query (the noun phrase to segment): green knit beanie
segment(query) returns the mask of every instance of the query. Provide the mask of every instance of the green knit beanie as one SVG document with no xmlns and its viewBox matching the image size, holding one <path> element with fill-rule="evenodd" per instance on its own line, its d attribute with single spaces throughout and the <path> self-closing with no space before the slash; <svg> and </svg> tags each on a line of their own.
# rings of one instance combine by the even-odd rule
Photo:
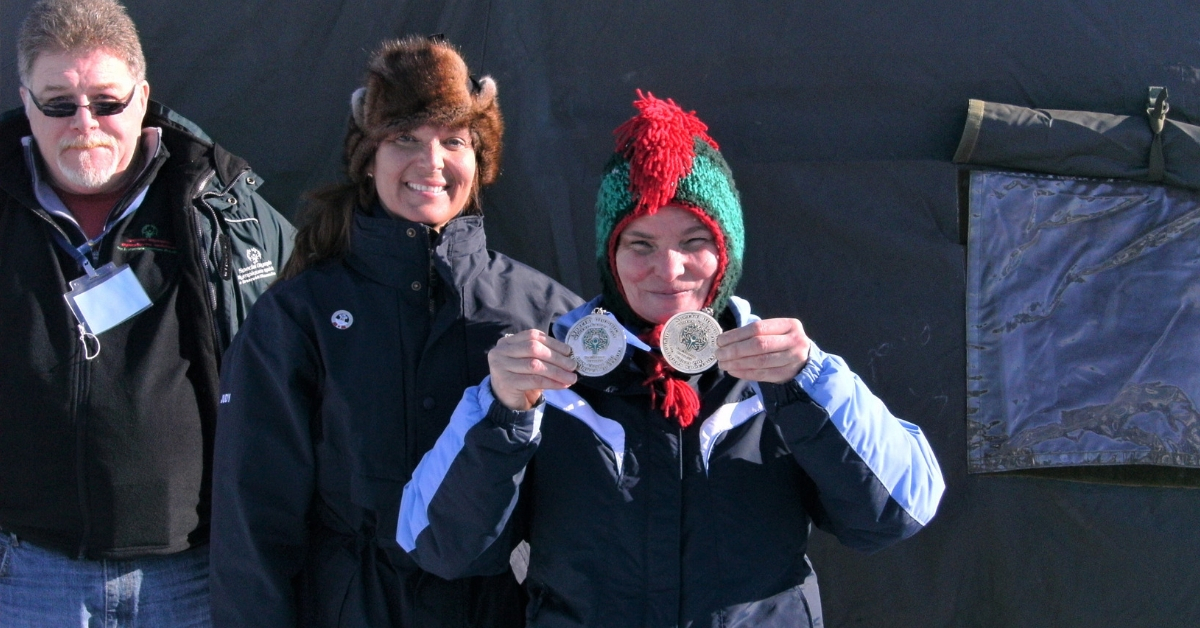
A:
<svg viewBox="0 0 1200 628">
<path fill-rule="evenodd" d="M 677 205 L 693 211 L 715 235 L 720 263 L 708 305 L 717 316 L 723 313 L 741 275 L 744 250 L 744 229 L 739 196 L 730 170 L 715 142 L 706 134 L 707 126 L 691 112 L 685 112 L 670 99 L 662 100 L 638 90 L 634 105 L 640 112 L 616 129 L 616 150 L 604 171 L 597 199 L 596 248 L 605 306 L 624 321 L 643 326 L 650 325 L 634 313 L 627 303 L 615 274 L 615 251 L 620 232 L 630 220 L 655 213 L 664 206 Z"/>
</svg>

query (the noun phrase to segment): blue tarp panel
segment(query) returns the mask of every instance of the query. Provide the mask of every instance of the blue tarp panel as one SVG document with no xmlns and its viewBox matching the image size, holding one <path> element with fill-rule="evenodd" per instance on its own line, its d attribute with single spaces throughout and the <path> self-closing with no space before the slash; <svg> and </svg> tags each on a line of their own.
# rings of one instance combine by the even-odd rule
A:
<svg viewBox="0 0 1200 628">
<path fill-rule="evenodd" d="M 1077 465 L 1158 465 L 1200 468 L 1200 355 L 1196 342 L 1200 335 L 1200 193 L 1134 182 L 975 171 L 971 176 L 967 287 L 968 459 L 972 472 L 1005 471 Z"/>
</svg>

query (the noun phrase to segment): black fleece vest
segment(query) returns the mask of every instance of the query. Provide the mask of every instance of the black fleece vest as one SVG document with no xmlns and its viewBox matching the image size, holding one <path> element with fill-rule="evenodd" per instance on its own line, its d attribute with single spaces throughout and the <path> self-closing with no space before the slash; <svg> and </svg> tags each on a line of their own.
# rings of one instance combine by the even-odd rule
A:
<svg viewBox="0 0 1200 628">
<path fill-rule="evenodd" d="M 114 558 L 177 552 L 207 540 L 211 446 L 216 400 L 218 355 L 191 198 L 209 164 L 200 145 L 183 140 L 161 166 L 141 206 L 112 230 L 98 247 L 97 267 L 110 261 L 130 265 L 153 302 L 151 308 L 99 335 L 100 355 L 85 360 L 76 321 L 62 299 L 69 280 L 83 274 L 76 262 L 53 242 L 52 227 L 30 209 L 33 195 L 11 177 L 29 175 L 23 170 L 0 173 L 6 179 L 0 205 L 0 403 L 0 527 L 41 546 L 75 556 Z M 171 131 L 164 129 L 164 145 L 171 147 Z"/>
</svg>

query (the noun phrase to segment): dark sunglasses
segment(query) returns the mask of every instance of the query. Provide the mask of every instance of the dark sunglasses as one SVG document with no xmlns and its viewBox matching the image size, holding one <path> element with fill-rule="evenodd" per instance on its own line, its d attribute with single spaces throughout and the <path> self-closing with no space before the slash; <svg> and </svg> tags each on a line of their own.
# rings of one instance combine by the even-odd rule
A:
<svg viewBox="0 0 1200 628">
<path fill-rule="evenodd" d="M 94 117 L 112 116 L 121 113 L 131 102 L 137 90 L 136 84 L 125 101 L 95 101 L 85 105 L 78 105 L 77 103 L 64 101 L 47 104 L 40 103 L 33 94 L 32 90 L 26 88 L 30 98 L 37 109 L 44 115 L 51 118 L 65 118 L 74 116 L 80 107 L 86 107 Z"/>
</svg>

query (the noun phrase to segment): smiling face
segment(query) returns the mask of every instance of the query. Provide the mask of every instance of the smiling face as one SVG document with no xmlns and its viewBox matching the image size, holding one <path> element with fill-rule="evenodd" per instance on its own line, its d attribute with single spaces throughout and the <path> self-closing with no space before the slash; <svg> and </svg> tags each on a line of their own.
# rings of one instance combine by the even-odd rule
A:
<svg viewBox="0 0 1200 628">
<path fill-rule="evenodd" d="M 711 231 L 690 211 L 676 206 L 665 206 L 655 213 L 631 220 L 618 237 L 615 255 L 615 270 L 627 303 L 637 315 L 654 324 L 662 324 L 677 312 L 703 309 L 706 305 L 720 265 L 716 241 Z"/>
<path fill-rule="evenodd" d="M 80 194 L 113 192 L 126 183 L 125 176 L 138 150 L 149 91 L 148 83 L 135 79 L 125 62 L 101 49 L 87 52 L 41 53 L 34 62 L 29 77 L 29 85 L 20 89 L 34 139 L 55 185 L 69 192 Z M 53 118 L 44 115 L 34 104 L 31 95 L 44 105 L 59 102 L 68 102 L 80 105 L 101 101 L 123 101 L 132 95 L 130 103 L 120 114 L 97 117 L 81 105 L 71 117 Z"/>
<path fill-rule="evenodd" d="M 470 200 L 476 177 L 476 160 L 469 131 L 465 128 L 447 128 L 427 124 L 394 136 L 380 143 L 370 168 L 381 203 L 392 214 L 439 229 L 462 212 Z"/>
</svg>

